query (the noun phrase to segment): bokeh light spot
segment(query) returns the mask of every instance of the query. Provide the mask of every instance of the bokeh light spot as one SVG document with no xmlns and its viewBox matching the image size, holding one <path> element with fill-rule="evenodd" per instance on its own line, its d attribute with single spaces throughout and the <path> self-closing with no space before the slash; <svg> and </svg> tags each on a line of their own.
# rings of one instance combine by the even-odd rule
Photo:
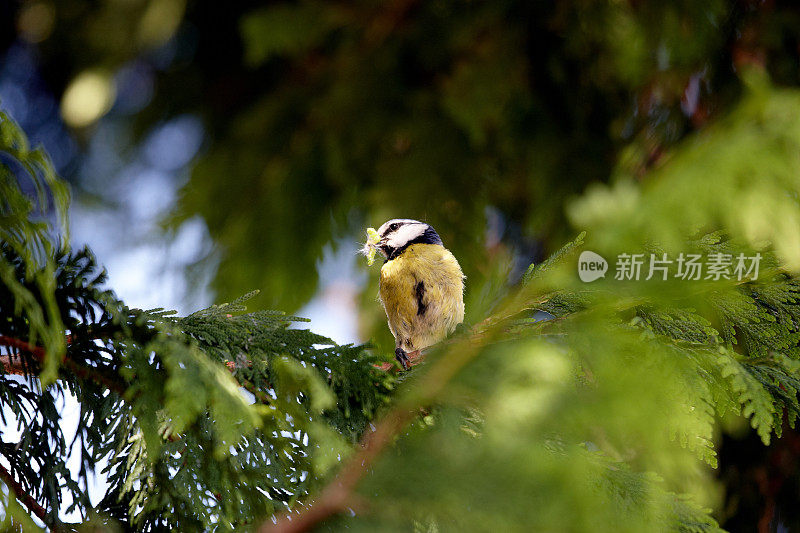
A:
<svg viewBox="0 0 800 533">
<path fill-rule="evenodd" d="M 38 43 L 43 41 L 49 37 L 52 32 L 55 20 L 55 10 L 54 6 L 51 2 L 43 1 L 26 2 L 21 8 L 17 20 L 17 26 L 20 36 L 26 41 L 33 43 Z"/>
<path fill-rule="evenodd" d="M 182 0 L 151 0 L 143 15 L 139 25 L 138 37 L 141 44 L 150 47 L 158 46 L 167 42 L 174 34 L 182 20 L 185 8 L 185 2 Z"/>
<path fill-rule="evenodd" d="M 82 127 L 87 126 L 95 122 L 111 109 L 115 98 L 115 90 L 111 77 L 107 72 L 96 70 L 87 70 L 78 75 L 68 86 L 62 99 L 61 108 L 61 114 L 66 123 L 73 127 Z"/>
</svg>

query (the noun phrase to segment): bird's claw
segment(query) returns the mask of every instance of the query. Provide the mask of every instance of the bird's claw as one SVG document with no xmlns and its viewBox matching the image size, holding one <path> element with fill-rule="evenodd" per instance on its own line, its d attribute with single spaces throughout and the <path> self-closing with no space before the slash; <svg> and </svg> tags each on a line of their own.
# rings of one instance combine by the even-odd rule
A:
<svg viewBox="0 0 800 533">
<path fill-rule="evenodd" d="M 408 370 L 410 367 L 410 361 L 406 353 L 403 349 L 398 347 L 395 351 L 395 356 L 397 360 L 400 364 L 404 370 Z"/>
</svg>

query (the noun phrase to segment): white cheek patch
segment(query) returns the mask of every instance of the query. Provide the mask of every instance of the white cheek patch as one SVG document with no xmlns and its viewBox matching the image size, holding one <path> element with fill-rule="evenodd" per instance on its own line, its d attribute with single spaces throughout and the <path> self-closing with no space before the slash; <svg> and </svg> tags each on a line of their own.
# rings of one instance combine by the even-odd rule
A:
<svg viewBox="0 0 800 533">
<path fill-rule="evenodd" d="M 406 224 L 399 228 L 388 237 L 387 244 L 393 248 L 398 249 L 404 246 L 409 242 L 423 235 L 426 230 L 427 226 L 426 224 L 418 223 Z"/>
</svg>

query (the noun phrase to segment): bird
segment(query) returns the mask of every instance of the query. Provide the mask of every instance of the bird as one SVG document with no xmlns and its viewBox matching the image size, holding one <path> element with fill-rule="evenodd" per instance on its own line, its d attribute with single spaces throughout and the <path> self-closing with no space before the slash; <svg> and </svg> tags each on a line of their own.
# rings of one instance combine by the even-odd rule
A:
<svg viewBox="0 0 800 533">
<path fill-rule="evenodd" d="M 390 330 L 396 341 L 395 358 L 406 371 L 412 365 L 408 355 L 415 357 L 423 349 L 435 344 L 447 337 L 464 319 L 464 275 L 456 257 L 444 246 L 440 237 L 433 227 L 427 223 L 411 219 L 393 219 L 384 223 L 377 231 L 372 228 L 367 229 L 368 238 L 362 250 L 371 263 L 376 251 L 386 259 L 380 270 L 379 297 L 387 317 Z"/>
</svg>

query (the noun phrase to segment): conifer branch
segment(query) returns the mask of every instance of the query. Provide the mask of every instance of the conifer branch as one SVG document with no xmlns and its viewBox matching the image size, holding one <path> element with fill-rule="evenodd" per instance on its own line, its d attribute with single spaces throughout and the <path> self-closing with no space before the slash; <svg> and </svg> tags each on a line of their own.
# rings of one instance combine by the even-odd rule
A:
<svg viewBox="0 0 800 533">
<path fill-rule="evenodd" d="M 85 380 L 91 380 L 122 396 L 127 389 L 127 385 L 123 382 L 101 372 L 97 369 L 80 365 L 67 357 L 61 362 L 66 368 L 77 376 Z M 41 364 L 44 360 L 46 355 L 43 347 L 33 346 L 26 342 L 16 338 L 0 335 L 0 345 L 18 349 L 32 355 Z M 15 374 L 20 375 L 24 373 L 21 361 L 18 365 L 12 361 L 12 355 L 8 353 L 8 362 L 4 364 L 4 372 L 11 374 Z"/>
<path fill-rule="evenodd" d="M 395 407 L 377 424 L 374 431 L 365 435 L 357 452 L 350 458 L 337 475 L 321 492 L 317 500 L 300 513 L 286 513 L 274 523 L 266 522 L 258 529 L 259 533 L 299 533 L 308 531 L 326 519 L 345 510 L 352 505 L 355 498 L 354 493 L 357 485 L 376 459 L 414 417 L 418 407 L 434 400 L 461 368 L 462 368 L 480 352 L 480 343 L 474 342 L 478 337 L 487 342 L 499 328 L 493 328 L 475 332 L 461 342 L 453 342 L 445 353 L 439 358 L 411 391 L 398 401 Z"/>
<path fill-rule="evenodd" d="M 114 392 L 120 396 L 123 396 L 128 388 L 126 383 L 102 372 L 98 369 L 80 365 L 67 358 L 63 363 L 65 367 L 77 376 L 85 380 L 90 380 Z"/>
<path fill-rule="evenodd" d="M 13 492 L 17 500 L 24 504 L 29 511 L 38 517 L 41 521 L 50 526 L 52 531 L 58 531 L 58 529 L 49 516 L 47 510 L 38 503 L 31 495 L 27 493 L 22 485 L 16 481 L 9 471 L 0 463 L 0 478 Z"/>
<path fill-rule="evenodd" d="M 366 435 L 360 447 L 338 474 L 321 492 L 317 500 L 300 514 L 287 513 L 275 523 L 267 522 L 260 527 L 259 533 L 299 533 L 308 531 L 327 518 L 345 510 L 353 500 L 353 494 L 358 483 L 379 455 L 410 420 L 414 414 L 412 410 L 398 407 L 388 414 L 376 427 L 375 431 Z"/>
<path fill-rule="evenodd" d="M 239 385 L 252 394 L 259 401 L 264 404 L 269 404 L 272 399 L 260 389 L 256 387 L 254 383 L 243 376 L 238 374 L 236 363 L 228 361 L 224 363 L 226 368 L 232 375 Z M 272 385 L 268 383 L 267 388 L 272 390 Z M 252 361 L 247 361 L 248 366 L 252 365 Z"/>
<path fill-rule="evenodd" d="M 253 383 L 245 378 L 234 375 L 234 379 L 246 390 L 252 394 L 260 403 L 265 404 L 270 404 L 270 397 L 261 390 L 256 387 Z"/>
</svg>

